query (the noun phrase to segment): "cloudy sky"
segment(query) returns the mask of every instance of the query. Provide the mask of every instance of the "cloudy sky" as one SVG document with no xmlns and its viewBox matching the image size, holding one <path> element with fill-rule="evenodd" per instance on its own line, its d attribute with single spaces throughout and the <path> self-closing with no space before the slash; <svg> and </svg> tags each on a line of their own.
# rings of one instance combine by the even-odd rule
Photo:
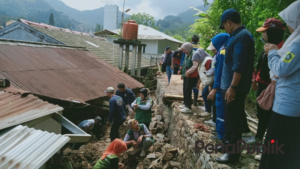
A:
<svg viewBox="0 0 300 169">
<path fill-rule="evenodd" d="M 183 12 L 189 9 L 189 7 L 195 7 L 204 4 L 203 0 L 126 0 L 125 3 L 125 10 L 129 8 L 132 10 L 127 14 L 131 14 L 140 12 L 142 13 L 144 12 L 149 14 L 155 17 L 155 19 L 162 19 L 167 15 L 175 15 L 181 12 Z M 60 0 L 62 1 L 69 6 L 76 9 L 81 10 L 91 10 L 99 8 L 104 6 L 105 5 L 104 1 L 112 1 L 110 0 Z M 112 0 L 115 4 L 119 6 L 120 10 L 121 12 L 122 10 L 124 0 Z M 209 0 L 210 3 L 213 0 Z"/>
</svg>

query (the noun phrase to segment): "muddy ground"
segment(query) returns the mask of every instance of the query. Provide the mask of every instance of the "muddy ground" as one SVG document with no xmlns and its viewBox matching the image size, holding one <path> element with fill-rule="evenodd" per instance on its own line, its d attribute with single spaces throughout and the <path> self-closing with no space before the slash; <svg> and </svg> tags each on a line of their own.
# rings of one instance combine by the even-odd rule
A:
<svg viewBox="0 0 300 169">
<path fill-rule="evenodd" d="M 67 165 L 68 163 L 72 165 L 73 169 L 92 169 L 95 164 L 101 156 L 110 143 L 109 134 L 110 128 L 103 127 L 103 130 L 107 132 L 99 141 L 93 138 L 86 144 L 80 145 L 76 144 L 77 150 L 72 150 L 72 144 L 68 145 L 61 150 L 59 161 L 58 159 L 57 165 L 53 168 L 67 169 L 68 167 Z M 139 166 L 149 166 L 153 161 L 146 158 L 142 158 L 138 156 L 133 157 L 133 159 L 130 159 L 130 163 L 126 167 L 126 169 L 135 169 Z M 224 168 L 247 168 L 247 163 L 256 163 L 254 168 L 258 167 L 258 161 L 254 162 L 254 157 L 251 157 L 246 154 L 241 155 L 246 159 L 240 162 L 238 165 L 224 166 Z M 247 101 L 246 105 L 246 109 L 248 113 L 251 117 L 256 119 L 256 106 Z M 169 141 L 167 137 L 163 144 L 156 144 L 158 145 L 155 150 L 151 149 L 147 152 L 154 152 L 160 156 L 164 151 L 167 151 L 163 148 Z M 196 123 L 203 123 L 208 118 L 201 118 L 198 114 L 194 114 L 189 117 L 189 119 L 198 121 Z M 120 131 L 121 139 L 123 139 L 127 131 L 127 126 L 121 126 Z M 172 156 L 173 160 L 175 159 L 172 163 L 175 165 L 176 159 L 176 155 Z M 122 155 L 119 160 L 122 161 L 124 157 Z M 169 157 L 162 157 L 168 159 Z M 155 99 L 154 95 L 152 99 Z M 211 126 L 209 129 L 213 129 Z M 251 160 L 250 162 L 245 160 Z M 169 166 L 173 169 L 174 167 Z M 155 105 L 153 108 L 155 109 Z"/>
</svg>

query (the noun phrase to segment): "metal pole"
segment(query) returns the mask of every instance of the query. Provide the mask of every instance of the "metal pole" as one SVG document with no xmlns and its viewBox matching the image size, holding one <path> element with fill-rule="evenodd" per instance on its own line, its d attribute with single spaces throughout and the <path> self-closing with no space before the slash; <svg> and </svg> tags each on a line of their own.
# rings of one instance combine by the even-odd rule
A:
<svg viewBox="0 0 300 169">
<path fill-rule="evenodd" d="M 135 76 L 135 72 L 136 58 L 136 46 L 133 46 L 132 51 L 132 57 L 131 72 L 131 76 Z"/>
<path fill-rule="evenodd" d="M 123 62 L 123 44 L 120 44 L 119 47 L 119 59 L 118 66 L 120 70 L 122 70 Z"/>
<path fill-rule="evenodd" d="M 121 28 L 121 34 L 120 32 L 121 36 L 122 39 L 123 29 L 124 15 L 124 14 L 125 0 L 124 0 L 123 5 L 123 11 L 122 15 Z"/>
<path fill-rule="evenodd" d="M 129 45 L 126 45 L 125 54 L 125 65 L 124 72 L 127 73 L 128 73 L 129 61 Z"/>
<path fill-rule="evenodd" d="M 137 63 L 137 76 L 140 77 L 141 77 L 141 60 L 142 46 L 138 46 L 138 50 Z"/>
</svg>

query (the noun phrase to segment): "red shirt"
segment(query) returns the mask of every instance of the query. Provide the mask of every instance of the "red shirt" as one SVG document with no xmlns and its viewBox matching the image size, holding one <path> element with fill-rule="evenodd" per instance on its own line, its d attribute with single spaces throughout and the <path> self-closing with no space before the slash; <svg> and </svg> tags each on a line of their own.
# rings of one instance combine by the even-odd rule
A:
<svg viewBox="0 0 300 169">
<path fill-rule="evenodd" d="M 257 73 L 255 70 L 255 68 L 253 68 L 253 76 L 252 81 L 254 81 L 255 79 L 256 82 L 268 85 L 271 83 L 271 79 L 269 79 L 266 81 L 260 78 L 260 74 L 261 70 L 260 69 Z M 283 40 L 282 42 L 280 42 L 277 46 L 279 49 L 283 46 L 284 42 Z"/>
</svg>

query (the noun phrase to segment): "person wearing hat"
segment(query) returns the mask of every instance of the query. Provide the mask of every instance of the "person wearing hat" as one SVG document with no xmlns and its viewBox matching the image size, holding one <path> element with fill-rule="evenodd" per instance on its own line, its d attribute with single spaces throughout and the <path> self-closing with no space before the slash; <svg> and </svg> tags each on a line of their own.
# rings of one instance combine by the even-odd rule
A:
<svg viewBox="0 0 300 169">
<path fill-rule="evenodd" d="M 90 132 L 94 127 L 94 125 L 101 125 L 101 119 L 98 115 L 97 117 L 94 118 L 96 119 L 91 119 L 85 120 L 79 123 L 78 127 L 85 131 L 86 132 Z"/>
<path fill-rule="evenodd" d="M 136 112 L 135 116 L 134 120 L 135 119 L 140 123 L 146 124 L 145 125 L 148 129 L 150 124 L 150 123 L 152 119 L 152 114 L 151 109 L 153 105 L 153 101 L 149 95 L 150 93 L 148 89 L 144 88 L 143 87 L 140 91 L 140 97 L 139 97 L 131 104 L 131 108 L 132 106 Z"/>
<path fill-rule="evenodd" d="M 170 80 L 173 73 L 173 52 L 172 52 L 170 47 L 168 45 L 165 49 L 165 58 L 164 62 L 166 66 L 166 70 L 168 78 L 168 83 L 170 83 Z"/>
<path fill-rule="evenodd" d="M 221 17 L 221 23 L 219 29 L 223 29 L 230 35 L 230 39 L 225 46 L 225 58 L 221 81 L 222 97 L 224 100 L 224 110 L 225 132 L 223 147 L 227 145 L 234 145 L 237 147 L 229 146 L 226 147 L 230 153 L 226 153 L 220 157 L 216 158 L 216 161 L 220 163 L 230 163 L 239 161 L 240 153 L 237 142 L 242 139 L 242 133 L 246 133 L 250 132 L 245 112 L 245 102 L 246 96 L 249 92 L 251 87 L 255 50 L 255 43 L 252 35 L 241 23 L 241 18 L 239 13 L 234 9 L 229 9 L 224 11 Z"/>
<path fill-rule="evenodd" d="M 119 138 L 120 138 L 119 131 L 120 126 L 125 122 L 126 118 L 125 106 L 122 98 L 121 97 L 114 94 L 114 88 L 109 86 L 105 92 L 110 99 L 109 100 L 109 115 L 107 123 L 108 127 L 111 123 L 111 128 L 110 133 L 111 143 L 114 139 Z"/>
<path fill-rule="evenodd" d="M 262 33 L 262 37 L 265 41 L 269 43 L 276 44 L 279 49 L 283 46 L 284 43 L 283 38 L 285 30 L 286 25 L 284 23 L 277 19 L 273 18 L 269 18 L 265 20 L 265 22 L 262 27 L 258 28 L 256 31 Z M 268 57 L 265 52 L 264 50 L 260 55 L 258 61 L 258 63 L 255 71 L 255 68 L 253 72 L 252 86 L 252 90 L 257 90 L 257 98 L 261 93 L 262 91 L 266 89 L 271 82 L 270 74 L 270 70 L 268 64 Z M 266 131 L 270 118 L 271 118 L 272 110 L 265 110 L 260 107 L 258 103 L 257 104 L 257 109 L 258 125 L 257 132 L 255 138 L 255 139 L 250 140 L 246 143 L 251 144 L 255 144 L 257 141 L 262 142 L 262 140 Z M 272 83 L 276 83 L 275 78 L 271 78 L 274 79 Z"/>
<path fill-rule="evenodd" d="M 272 145 L 268 147 L 268 151 L 273 153 L 263 153 L 260 162 L 259 169 L 280 169 L 284 168 L 289 169 L 300 169 L 300 134 L 299 130 L 300 126 L 300 92 L 299 88 L 300 84 L 300 12 L 300 1 L 298 0 L 291 4 L 285 9 L 278 14 L 288 26 L 289 32 L 291 33 L 280 50 L 276 44 L 268 43 L 264 45 L 265 52 L 268 56 L 268 65 L 271 71 L 277 78 L 275 89 L 275 96 L 272 108 L 273 112 L 269 124 L 264 142 L 265 145 Z M 275 154 L 271 147 L 275 147 Z"/>
</svg>

